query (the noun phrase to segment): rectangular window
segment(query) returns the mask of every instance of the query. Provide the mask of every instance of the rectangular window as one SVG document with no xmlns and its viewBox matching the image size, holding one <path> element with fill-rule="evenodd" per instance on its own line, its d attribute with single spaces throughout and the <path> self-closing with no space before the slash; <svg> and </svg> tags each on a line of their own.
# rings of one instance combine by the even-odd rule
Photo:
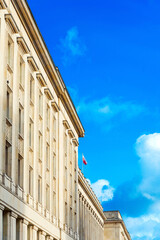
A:
<svg viewBox="0 0 160 240">
<path fill-rule="evenodd" d="M 5 172 L 10 178 L 11 176 L 11 154 L 12 148 L 10 144 L 6 141 L 5 152 Z"/>
<path fill-rule="evenodd" d="M 49 157 L 50 153 L 50 149 L 48 144 L 47 143 L 46 150 L 46 168 L 49 169 L 50 155 Z"/>
<path fill-rule="evenodd" d="M 56 216 L 56 194 L 57 193 L 53 192 L 53 215 Z"/>
<path fill-rule="evenodd" d="M 67 220 L 68 216 L 68 212 L 67 209 L 68 211 L 67 207 L 68 209 L 67 204 L 65 201 L 65 221 L 66 225 L 68 222 L 68 218 Z"/>
<path fill-rule="evenodd" d="M 19 72 L 19 81 L 22 86 L 24 85 L 24 78 L 25 70 L 24 72 L 25 65 L 22 59 L 20 59 Z"/>
<path fill-rule="evenodd" d="M 22 189 L 23 187 L 23 159 L 19 154 L 18 159 L 18 184 Z"/>
<path fill-rule="evenodd" d="M 46 112 L 47 122 L 47 127 L 49 130 L 50 126 L 50 109 L 48 105 L 47 106 Z"/>
<path fill-rule="evenodd" d="M 50 208 L 50 189 L 48 185 L 46 187 L 46 209 L 49 210 Z"/>
<path fill-rule="evenodd" d="M 54 153 L 53 154 L 53 176 L 56 177 L 56 157 Z"/>
<path fill-rule="evenodd" d="M 34 80 L 32 76 L 30 76 L 30 99 L 33 103 L 34 99 Z"/>
<path fill-rule="evenodd" d="M 70 208 L 70 226 L 72 229 L 72 208 Z"/>
<path fill-rule="evenodd" d="M 29 166 L 29 193 L 32 197 L 33 193 L 33 171 L 32 167 Z"/>
<path fill-rule="evenodd" d="M 8 45 L 8 51 L 7 62 L 8 64 L 12 69 L 13 65 L 13 43 L 10 37 L 9 36 Z"/>
<path fill-rule="evenodd" d="M 39 159 L 42 160 L 42 137 L 39 133 Z"/>
<path fill-rule="evenodd" d="M 34 132 L 32 131 L 34 131 L 33 127 L 33 123 L 31 119 L 30 118 L 29 129 L 29 145 L 32 149 L 33 147 L 33 138 Z"/>
<path fill-rule="evenodd" d="M 23 134 L 23 109 L 19 108 L 19 134 Z"/>
<path fill-rule="evenodd" d="M 39 115 L 43 116 L 42 115 L 42 114 L 43 110 L 42 112 L 43 106 L 43 97 L 41 92 L 39 92 Z"/>
<path fill-rule="evenodd" d="M 38 202 L 41 203 L 42 203 L 42 180 L 40 176 L 39 175 L 38 182 Z"/>
<path fill-rule="evenodd" d="M 8 116 L 6 116 L 9 120 L 10 118 L 10 94 L 8 90 L 7 93 L 7 114 L 6 115 Z"/>
</svg>

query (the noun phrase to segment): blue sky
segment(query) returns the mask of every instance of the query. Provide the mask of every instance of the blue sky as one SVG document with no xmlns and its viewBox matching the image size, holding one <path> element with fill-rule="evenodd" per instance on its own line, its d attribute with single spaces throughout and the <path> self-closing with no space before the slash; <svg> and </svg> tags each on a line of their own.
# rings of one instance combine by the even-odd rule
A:
<svg viewBox="0 0 160 240">
<path fill-rule="evenodd" d="M 160 0 L 87 0 L 75 1 L 71 0 L 45 1 L 39 0 L 37 8 L 37 1 L 27 0 L 53 59 L 55 63 L 59 68 L 66 85 L 74 102 L 86 132 L 85 138 L 80 139 L 79 156 L 80 169 L 82 152 L 89 163 L 84 168 L 84 174 L 90 181 L 93 188 L 100 200 L 105 210 L 120 210 L 133 240 L 158 240 L 160 236 L 160 191 L 159 187 L 160 177 L 160 72 Z"/>
</svg>

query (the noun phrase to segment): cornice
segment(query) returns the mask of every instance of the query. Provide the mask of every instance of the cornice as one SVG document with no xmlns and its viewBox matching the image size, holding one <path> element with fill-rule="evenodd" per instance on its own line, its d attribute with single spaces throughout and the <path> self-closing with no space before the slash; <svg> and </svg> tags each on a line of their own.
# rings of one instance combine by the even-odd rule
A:
<svg viewBox="0 0 160 240">
<path fill-rule="evenodd" d="M 69 128 L 68 133 L 71 137 L 72 138 L 76 137 L 75 136 L 72 130 L 70 129 Z"/>
<path fill-rule="evenodd" d="M 52 108 L 53 107 L 56 112 L 59 112 L 60 108 L 59 110 L 58 104 L 54 101 L 52 102 L 51 103 Z"/>
<path fill-rule="evenodd" d="M 70 126 L 67 120 L 63 120 L 63 125 L 67 128 L 65 129 L 70 129 Z"/>
<path fill-rule="evenodd" d="M 46 85 L 46 82 L 42 74 L 43 73 L 37 73 L 36 76 L 39 81 L 40 85 L 43 87 L 47 86 Z"/>
<path fill-rule="evenodd" d="M 5 14 L 5 19 L 8 24 L 13 32 L 14 33 L 18 33 L 19 31 L 19 29 L 12 15 L 10 14 Z"/>
<path fill-rule="evenodd" d="M 5 1 L 4 0 L 0 0 L 0 9 L 6 9 L 7 7 L 7 5 Z"/>
<path fill-rule="evenodd" d="M 53 100 L 53 96 L 49 88 L 45 87 L 47 88 L 44 88 L 44 92 L 49 100 Z"/>
<path fill-rule="evenodd" d="M 17 37 L 17 42 L 26 54 L 30 52 L 30 50 L 26 42 L 23 37 Z"/>
<path fill-rule="evenodd" d="M 103 211 L 102 205 L 100 203 L 97 197 L 88 183 L 86 179 L 82 173 L 80 169 L 79 168 L 78 175 L 78 184 L 81 184 L 82 187 L 85 191 L 92 201 L 92 202 L 99 213 L 103 219 L 104 220 L 106 219 L 104 214 Z"/>
<path fill-rule="evenodd" d="M 34 56 L 28 56 L 27 59 L 28 62 L 34 71 L 38 71 L 39 69 L 37 64 L 36 63 L 34 58 L 32 57 Z"/>
<path fill-rule="evenodd" d="M 84 129 L 77 113 L 75 107 L 67 90 L 64 82 L 57 67 L 55 65 L 50 54 L 41 34 L 39 29 L 36 23 L 29 7 L 26 0 L 11 0 L 11 1 L 17 12 L 25 29 L 34 48 L 39 58 L 42 65 L 45 70 L 50 81 L 57 95 L 61 100 L 76 130 L 79 137 L 84 137 Z"/>
</svg>

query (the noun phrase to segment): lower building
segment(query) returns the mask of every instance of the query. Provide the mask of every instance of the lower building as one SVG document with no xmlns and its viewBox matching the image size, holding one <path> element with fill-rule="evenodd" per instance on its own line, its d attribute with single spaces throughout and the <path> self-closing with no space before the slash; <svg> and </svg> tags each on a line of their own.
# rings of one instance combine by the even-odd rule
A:
<svg viewBox="0 0 160 240">
<path fill-rule="evenodd" d="M 78 184 L 79 204 L 79 239 L 82 240 L 103 240 L 104 232 L 104 224 L 105 216 L 103 212 L 103 209 L 100 203 L 95 194 L 91 188 L 87 180 L 84 176 L 80 170 L 79 169 L 78 180 Z"/>
<path fill-rule="evenodd" d="M 119 211 L 108 211 L 104 212 L 105 217 L 104 226 L 104 240 L 131 240 L 130 234 L 128 232 L 124 222 Z"/>
</svg>

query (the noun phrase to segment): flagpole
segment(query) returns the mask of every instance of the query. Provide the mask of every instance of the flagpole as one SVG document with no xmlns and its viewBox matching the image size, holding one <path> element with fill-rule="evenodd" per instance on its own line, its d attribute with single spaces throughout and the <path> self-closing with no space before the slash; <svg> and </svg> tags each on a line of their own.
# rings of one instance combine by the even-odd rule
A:
<svg viewBox="0 0 160 240">
<path fill-rule="evenodd" d="M 83 172 L 83 152 L 82 154 L 82 174 Z"/>
</svg>

